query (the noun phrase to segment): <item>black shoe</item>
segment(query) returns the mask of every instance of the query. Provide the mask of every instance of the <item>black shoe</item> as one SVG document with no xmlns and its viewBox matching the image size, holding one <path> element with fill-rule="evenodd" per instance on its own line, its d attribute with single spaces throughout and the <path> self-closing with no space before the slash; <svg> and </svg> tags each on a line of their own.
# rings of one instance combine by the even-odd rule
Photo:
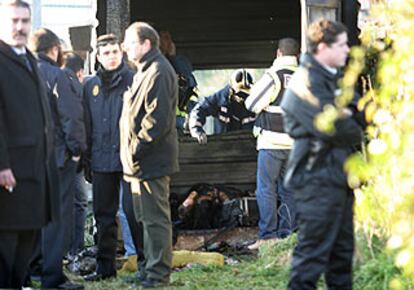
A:
<svg viewBox="0 0 414 290">
<path fill-rule="evenodd" d="M 94 272 L 95 273 L 92 273 L 83 277 L 85 281 L 92 282 L 104 280 L 117 277 L 116 276 L 116 273 L 110 274 L 105 275 L 105 274 L 98 273 Z"/>
<path fill-rule="evenodd" d="M 135 276 L 131 276 L 123 277 L 122 279 L 124 283 L 131 284 L 141 284 L 145 279 L 145 277 L 139 272 L 137 272 L 133 275 Z"/>
<path fill-rule="evenodd" d="M 141 286 L 144 288 L 153 288 L 164 287 L 169 285 L 169 283 L 170 282 L 157 279 L 150 278 L 146 278 L 145 280 L 141 282 Z"/>
<path fill-rule="evenodd" d="M 68 280 L 63 283 L 57 286 L 56 289 L 73 290 L 81 290 L 85 289 L 83 285 L 81 284 L 77 284 L 72 282 Z"/>
</svg>

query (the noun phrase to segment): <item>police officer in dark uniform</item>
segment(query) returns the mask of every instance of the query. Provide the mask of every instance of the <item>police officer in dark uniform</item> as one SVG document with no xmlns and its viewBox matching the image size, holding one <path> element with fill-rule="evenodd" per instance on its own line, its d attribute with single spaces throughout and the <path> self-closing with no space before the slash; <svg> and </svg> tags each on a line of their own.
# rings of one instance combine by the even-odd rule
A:
<svg viewBox="0 0 414 290">
<path fill-rule="evenodd" d="M 88 281 L 95 281 L 115 277 L 116 273 L 115 263 L 117 240 L 117 231 L 116 216 L 119 207 L 120 185 L 125 195 L 131 195 L 129 187 L 123 180 L 119 149 L 120 143 L 119 121 L 122 110 L 124 93 L 132 83 L 135 72 L 129 68 L 123 60 L 123 55 L 119 41 L 114 34 L 100 36 L 97 40 L 97 58 L 100 66 L 95 76 L 87 80 L 84 86 L 84 93 L 87 111 L 90 116 L 90 123 L 91 132 L 88 136 L 88 150 L 85 158 L 87 167 L 91 166 L 93 191 L 93 208 L 97 226 L 98 239 L 97 268 L 96 272 L 84 277 Z"/>
<path fill-rule="evenodd" d="M 77 166 L 82 152 L 86 150 L 86 138 L 81 99 L 76 95 L 67 76 L 59 66 L 62 64 L 62 52 L 59 38 L 51 31 L 42 27 L 34 32 L 30 40 L 31 49 L 37 54 L 39 70 L 47 87 L 55 131 L 55 146 L 57 165 L 59 169 L 60 187 L 61 221 L 51 223 L 42 229 L 41 245 L 42 261 L 42 287 L 47 288 L 70 289 L 83 289 L 83 285 L 72 284 L 63 273 L 62 263 L 63 257 L 68 249 L 70 237 L 74 195 L 71 186 L 74 182 Z"/>
<path fill-rule="evenodd" d="M 191 136 L 197 139 L 200 144 L 207 144 L 207 137 L 203 127 L 207 116 L 215 116 L 214 131 L 215 135 L 237 130 L 252 129 L 256 118 L 254 113 L 252 113 L 245 108 L 244 101 L 248 97 L 250 88 L 253 83 L 253 78 L 250 73 L 243 69 L 239 69 L 234 72 L 231 77 L 230 84 L 226 86 L 217 92 L 205 98 L 194 107 L 190 114 L 189 124 Z"/>
<path fill-rule="evenodd" d="M 73 221 L 70 239 L 69 255 L 73 257 L 84 248 L 84 239 L 85 225 L 88 207 L 86 183 L 85 184 L 84 174 L 82 168 L 82 161 L 78 167 L 76 176 L 72 186 L 74 192 L 73 217 L 72 221 Z M 71 88 L 78 98 L 81 99 L 84 107 L 83 88 L 82 84 L 84 77 L 84 60 L 77 54 L 73 52 L 65 52 L 63 59 L 63 64 L 62 69 L 69 79 Z M 86 124 L 90 125 L 90 121 L 86 120 L 90 115 L 84 113 L 85 123 Z M 85 127 L 87 133 L 92 129 Z"/>
<path fill-rule="evenodd" d="M 309 25 L 307 33 L 309 52 L 302 57 L 300 66 L 292 78 L 283 98 L 281 105 L 284 112 L 284 129 L 295 140 L 289 159 L 287 172 L 285 176 L 285 183 L 294 193 L 298 216 L 298 243 L 293 253 L 292 266 L 288 288 L 293 290 L 316 289 L 319 278 L 324 273 L 327 289 L 352 289 L 352 263 L 354 244 L 353 211 L 354 195 L 347 182 L 347 176 L 344 170 L 344 163 L 360 143 L 362 139 L 365 120 L 363 112 L 357 112 L 355 104 L 339 109 L 339 115 L 334 124 L 334 132 L 330 133 L 323 132 L 315 126 L 315 120 L 327 105 L 335 106 L 335 97 L 339 94 L 338 81 L 341 76 L 339 68 L 345 65 L 349 51 L 346 27 L 342 23 L 321 19 Z"/>
</svg>

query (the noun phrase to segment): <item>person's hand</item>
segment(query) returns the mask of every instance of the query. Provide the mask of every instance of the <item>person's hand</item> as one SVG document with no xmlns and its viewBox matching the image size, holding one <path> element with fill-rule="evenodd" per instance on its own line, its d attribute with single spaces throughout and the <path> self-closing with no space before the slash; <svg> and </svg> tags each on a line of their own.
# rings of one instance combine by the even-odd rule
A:
<svg viewBox="0 0 414 290">
<path fill-rule="evenodd" d="M 72 156 L 72 161 L 77 162 L 79 162 L 81 157 L 80 156 L 80 155 L 76 156 Z"/>
<path fill-rule="evenodd" d="M 10 192 L 12 192 L 14 187 L 16 186 L 16 180 L 11 169 L 5 169 L 0 171 L 0 185 Z"/>
<path fill-rule="evenodd" d="M 203 132 L 199 133 L 196 137 L 196 138 L 198 142 L 198 143 L 202 145 L 207 144 L 207 136 L 205 132 Z"/>
</svg>

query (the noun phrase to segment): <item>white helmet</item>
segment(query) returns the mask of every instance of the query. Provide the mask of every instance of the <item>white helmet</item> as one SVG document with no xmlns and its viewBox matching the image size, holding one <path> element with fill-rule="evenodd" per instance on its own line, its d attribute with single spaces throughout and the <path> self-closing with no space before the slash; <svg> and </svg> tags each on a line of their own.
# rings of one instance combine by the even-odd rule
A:
<svg viewBox="0 0 414 290">
<path fill-rule="evenodd" d="M 253 84 L 253 78 L 251 74 L 244 69 L 238 69 L 232 73 L 230 84 L 234 91 L 237 92 L 243 90 L 249 90 Z"/>
</svg>

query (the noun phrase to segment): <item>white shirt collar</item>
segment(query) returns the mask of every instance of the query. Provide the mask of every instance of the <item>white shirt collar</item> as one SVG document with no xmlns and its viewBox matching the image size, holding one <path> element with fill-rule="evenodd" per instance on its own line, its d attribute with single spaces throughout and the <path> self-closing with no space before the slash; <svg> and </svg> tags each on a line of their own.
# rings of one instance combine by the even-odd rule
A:
<svg viewBox="0 0 414 290">
<path fill-rule="evenodd" d="M 336 68 L 324 65 L 322 65 L 324 68 L 334 75 L 337 74 L 338 70 Z"/>
<path fill-rule="evenodd" d="M 13 50 L 17 55 L 26 54 L 26 48 L 24 47 L 19 48 L 15 47 L 12 47 Z"/>
<path fill-rule="evenodd" d="M 273 66 L 297 66 L 298 64 L 297 58 L 294 56 L 282 56 L 276 58 L 273 63 Z"/>
</svg>

